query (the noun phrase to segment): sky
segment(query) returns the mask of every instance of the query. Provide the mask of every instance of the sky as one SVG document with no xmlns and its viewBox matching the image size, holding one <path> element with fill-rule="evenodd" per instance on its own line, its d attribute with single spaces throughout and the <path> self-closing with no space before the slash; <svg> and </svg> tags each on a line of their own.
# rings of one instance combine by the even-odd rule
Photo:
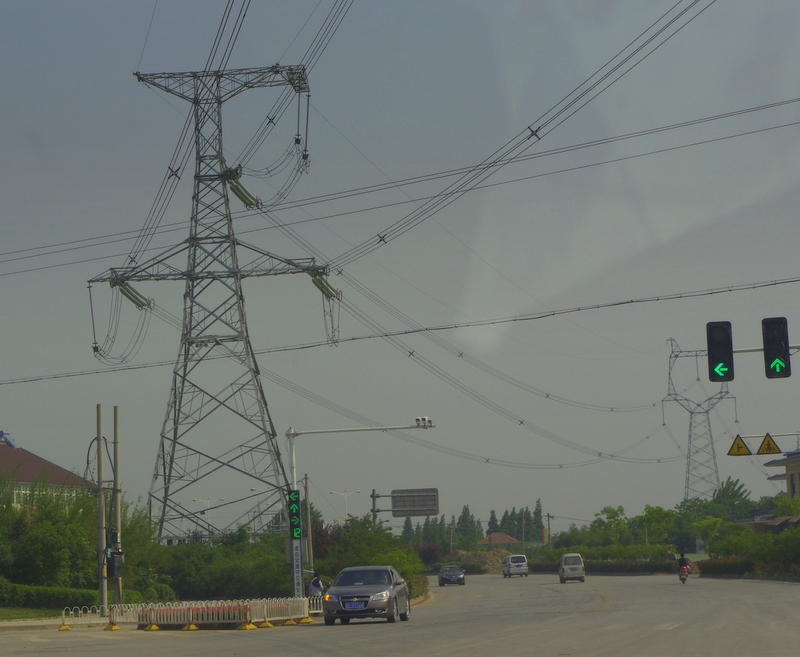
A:
<svg viewBox="0 0 800 657">
<path fill-rule="evenodd" d="M 755 285 L 796 279 L 800 88 L 800 5 L 789 0 L 648 3 L 609 0 L 463 1 L 354 2 L 310 73 L 309 168 L 274 215 L 330 261 L 382 233 L 459 178 L 435 175 L 469 169 L 544 124 L 513 161 L 404 232 L 330 276 L 353 312 L 340 311 L 338 346 L 327 345 L 321 296 L 305 276 L 253 278 L 244 282 L 248 327 L 284 456 L 284 432 L 413 424 L 415 416 L 430 416 L 436 428 L 394 434 L 367 432 L 299 436 L 296 445 L 298 475 L 309 477 L 311 500 L 329 522 L 369 512 L 371 490 L 438 488 L 441 514 L 457 517 L 465 505 L 486 525 L 490 512 L 541 504 L 555 532 L 589 521 L 605 506 L 622 506 L 631 517 L 648 505 L 672 508 L 684 498 L 690 414 L 667 397 L 671 348 L 704 350 L 706 322 L 731 320 L 736 349 L 759 349 L 762 317 L 786 316 L 791 336 L 800 318 L 796 284 Z M 152 366 L 114 371 L 93 357 L 94 331 L 104 336 L 111 297 L 107 287 L 86 282 L 124 261 L 152 206 L 189 109 L 180 100 L 138 83 L 133 73 L 193 71 L 204 67 L 222 15 L 222 3 L 203 0 L 81 1 L 2 0 L 0 9 L 2 175 L 0 179 L 0 427 L 24 448 L 82 475 L 101 404 L 108 437 L 113 409 L 119 406 L 123 488 L 130 501 L 147 498 L 172 376 L 180 332 L 155 317 L 131 366 Z M 734 436 L 743 435 L 754 453 L 768 431 L 782 450 L 796 449 L 798 379 L 766 380 L 760 352 L 738 353 L 731 396 L 710 413 L 720 479 L 738 478 L 755 498 L 780 492 L 761 456 L 728 457 Z M 299 64 L 333 4 L 332 0 L 252 2 L 227 66 L 236 68 Z M 696 17 L 610 85 L 601 84 L 551 121 L 587 80 L 666 13 L 686 9 Z M 277 97 L 275 90 L 249 90 L 223 106 L 225 158 L 233 164 Z M 237 235 L 285 258 L 312 256 L 233 199 Z M 192 188 L 187 175 L 178 186 L 151 246 L 162 249 L 186 239 Z M 699 404 L 717 392 L 704 358 L 678 358 L 672 379 L 679 394 Z M 247 166 L 264 169 L 281 155 L 296 126 L 290 111 Z M 158 281 L 136 287 L 174 315 L 180 315 L 182 284 Z M 451 328 L 402 336 L 394 345 L 360 320 L 363 316 L 386 332 L 408 331 L 396 310 L 417 326 Z M 251 193 L 268 200 L 284 180 L 244 176 Z M 123 309 L 119 347 L 129 338 L 139 315 L 133 306 Z M 225 498 L 226 490 L 207 490 L 197 498 Z"/>
</svg>

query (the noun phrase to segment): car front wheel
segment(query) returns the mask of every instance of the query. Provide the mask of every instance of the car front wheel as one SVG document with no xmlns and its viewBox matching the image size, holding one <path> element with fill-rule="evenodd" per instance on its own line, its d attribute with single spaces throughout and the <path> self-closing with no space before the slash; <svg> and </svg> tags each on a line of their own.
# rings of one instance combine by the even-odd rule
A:
<svg viewBox="0 0 800 657">
<path fill-rule="evenodd" d="M 408 621 L 410 618 L 411 610 L 411 606 L 410 599 L 406 598 L 406 603 L 405 612 L 401 613 L 399 617 L 401 621 Z"/>
<path fill-rule="evenodd" d="M 390 623 L 394 623 L 398 621 L 397 599 L 395 598 L 392 605 L 392 609 L 391 613 L 387 617 L 387 621 Z"/>
</svg>

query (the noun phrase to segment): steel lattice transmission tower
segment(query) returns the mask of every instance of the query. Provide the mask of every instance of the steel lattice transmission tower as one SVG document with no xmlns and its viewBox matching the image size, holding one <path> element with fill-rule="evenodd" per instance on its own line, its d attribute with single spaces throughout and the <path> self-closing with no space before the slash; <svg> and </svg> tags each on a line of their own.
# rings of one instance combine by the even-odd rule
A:
<svg viewBox="0 0 800 657">
<path fill-rule="evenodd" d="M 671 347 L 669 370 L 668 394 L 664 401 L 675 401 L 690 413 L 687 456 L 685 490 L 684 499 L 710 499 L 720 484 L 719 474 L 710 421 L 710 413 L 723 399 L 735 399 L 728 391 L 727 383 L 722 383 L 719 392 L 699 403 L 677 393 L 673 377 L 673 368 L 678 358 L 689 357 L 697 359 L 706 356 L 706 350 L 681 351 L 676 341 L 671 338 L 667 341 Z"/>
<path fill-rule="evenodd" d="M 274 66 L 266 68 L 155 74 L 135 74 L 139 81 L 178 96 L 192 104 L 196 155 L 189 239 L 143 264 L 113 269 L 90 282 L 108 282 L 125 294 L 131 281 L 173 280 L 185 282 L 181 338 L 149 496 L 149 511 L 161 539 L 197 531 L 212 533 L 247 524 L 252 532 L 274 529 L 284 507 L 288 483 L 247 328 L 242 282 L 245 277 L 306 273 L 318 280 L 328 272 L 312 259 L 286 260 L 235 238 L 227 190 L 238 180 L 238 171 L 227 167 L 222 153 L 222 103 L 251 88 L 289 86 L 298 94 L 308 94 L 309 88 L 304 66 Z M 190 501 L 207 501 L 204 512 L 189 511 Z"/>
</svg>

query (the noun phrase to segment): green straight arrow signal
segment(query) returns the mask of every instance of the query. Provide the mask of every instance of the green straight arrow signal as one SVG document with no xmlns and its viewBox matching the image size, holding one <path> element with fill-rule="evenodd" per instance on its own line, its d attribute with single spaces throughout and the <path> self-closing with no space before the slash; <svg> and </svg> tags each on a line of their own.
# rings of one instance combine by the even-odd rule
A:
<svg viewBox="0 0 800 657">
<path fill-rule="evenodd" d="M 724 363 L 720 363 L 714 368 L 714 372 L 720 377 L 724 376 L 724 373 L 728 371 L 728 368 L 723 365 L 725 365 Z"/>
<path fill-rule="evenodd" d="M 775 369 L 776 372 L 780 372 L 781 368 L 785 368 L 786 367 L 786 363 L 781 359 L 780 358 L 776 358 L 770 365 L 770 369 Z"/>
</svg>

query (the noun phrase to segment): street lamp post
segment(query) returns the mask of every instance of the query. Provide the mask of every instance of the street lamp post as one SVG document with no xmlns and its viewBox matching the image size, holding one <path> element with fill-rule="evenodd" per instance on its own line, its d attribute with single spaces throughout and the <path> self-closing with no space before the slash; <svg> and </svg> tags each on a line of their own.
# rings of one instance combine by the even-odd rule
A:
<svg viewBox="0 0 800 657">
<path fill-rule="evenodd" d="M 435 426 L 430 418 L 425 416 L 416 418 L 416 423 L 412 425 L 372 427 L 362 427 L 341 429 L 300 431 L 290 427 L 285 434 L 289 442 L 291 478 L 291 485 L 293 489 L 297 489 L 295 450 L 295 438 L 301 435 L 344 433 L 370 431 L 380 431 L 384 432 L 393 430 L 424 429 L 434 428 Z"/>
<path fill-rule="evenodd" d="M 384 431 L 435 428 L 433 422 L 426 416 L 422 416 L 415 419 L 415 424 L 399 426 L 365 427 L 325 430 L 313 430 L 303 431 L 294 429 L 290 427 L 285 434 L 289 444 L 291 483 L 291 490 L 297 490 L 297 483 L 295 449 L 295 439 L 301 435 L 360 432 L 367 431 Z M 302 575 L 303 570 L 302 543 L 299 539 L 292 539 L 292 556 L 293 588 L 295 597 L 304 597 L 304 583 Z"/>
<path fill-rule="evenodd" d="M 329 491 L 330 494 L 340 495 L 344 497 L 345 505 L 345 521 L 349 517 L 348 508 L 348 496 L 353 494 L 357 494 L 361 493 L 361 490 L 357 490 L 355 491 L 345 491 L 341 492 L 333 491 Z"/>
</svg>

